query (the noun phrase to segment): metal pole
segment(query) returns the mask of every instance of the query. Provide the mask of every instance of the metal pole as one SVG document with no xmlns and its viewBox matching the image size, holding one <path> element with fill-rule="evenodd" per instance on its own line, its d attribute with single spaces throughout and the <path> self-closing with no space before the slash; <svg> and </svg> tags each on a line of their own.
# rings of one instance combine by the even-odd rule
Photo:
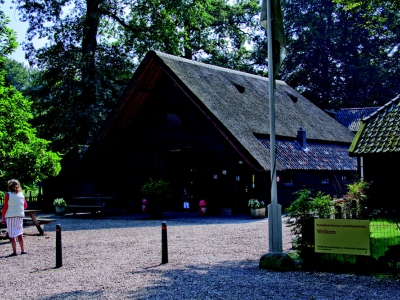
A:
<svg viewBox="0 0 400 300">
<path fill-rule="evenodd" d="M 277 202 L 277 192 L 276 169 L 276 155 L 275 132 L 275 111 L 274 88 L 274 83 L 275 79 L 273 74 L 273 44 L 271 0 L 267 0 L 267 23 L 268 45 L 268 72 L 269 94 L 270 127 L 270 152 L 271 186 L 271 203 L 268 207 L 269 243 L 269 252 L 282 252 L 282 235 L 281 212 L 281 207 Z"/>
<path fill-rule="evenodd" d="M 56 226 L 56 268 L 58 268 L 62 266 L 62 253 L 61 236 L 61 226 L 62 225 L 58 224 Z"/>
<path fill-rule="evenodd" d="M 168 255 L 167 238 L 167 226 L 165 220 L 162 224 L 162 264 L 164 264 L 168 263 Z"/>
</svg>

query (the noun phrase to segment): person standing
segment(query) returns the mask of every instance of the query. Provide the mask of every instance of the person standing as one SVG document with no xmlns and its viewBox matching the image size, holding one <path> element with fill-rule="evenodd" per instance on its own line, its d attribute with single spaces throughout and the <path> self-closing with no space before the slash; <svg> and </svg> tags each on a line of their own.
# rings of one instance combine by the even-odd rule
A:
<svg viewBox="0 0 400 300">
<path fill-rule="evenodd" d="M 7 225 L 7 229 L 11 242 L 13 252 L 8 256 L 12 257 L 17 255 L 16 242 L 17 238 L 21 249 L 21 254 L 27 254 L 24 247 L 23 230 L 23 218 L 25 215 L 24 211 L 27 207 L 27 203 L 24 195 L 21 190 L 20 183 L 16 179 L 12 179 L 8 181 L 8 188 L 9 192 L 5 195 L 4 204 L 2 212 L 2 223 Z"/>
<path fill-rule="evenodd" d="M 189 212 L 190 208 L 190 197 L 186 188 L 184 188 L 184 192 L 182 197 L 183 203 L 183 207 L 184 211 Z"/>
</svg>

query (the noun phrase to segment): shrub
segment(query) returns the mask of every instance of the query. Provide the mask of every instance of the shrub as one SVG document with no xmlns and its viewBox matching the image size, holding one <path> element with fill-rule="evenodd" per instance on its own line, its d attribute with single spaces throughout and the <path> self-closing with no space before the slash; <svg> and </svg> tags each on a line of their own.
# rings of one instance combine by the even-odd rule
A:
<svg viewBox="0 0 400 300">
<path fill-rule="evenodd" d="M 54 200 L 53 205 L 55 207 L 66 207 L 67 205 L 67 204 L 63 198 L 58 198 Z"/>
<path fill-rule="evenodd" d="M 151 178 L 142 186 L 141 191 L 143 195 L 144 196 L 149 198 L 150 203 L 158 205 L 163 205 L 166 201 L 171 195 L 171 191 L 170 187 L 168 183 L 161 179 L 155 180 Z"/>
<path fill-rule="evenodd" d="M 251 209 L 265 208 L 265 204 L 264 201 L 259 201 L 256 199 L 250 199 L 248 203 L 248 207 Z"/>
<path fill-rule="evenodd" d="M 307 246 L 307 241 L 309 241 L 313 235 L 313 218 L 330 218 L 334 212 L 333 201 L 330 196 L 325 194 L 322 192 L 317 192 L 316 196 L 313 197 L 312 192 L 307 189 L 302 189 L 294 193 L 298 196 L 291 204 L 287 210 L 289 219 L 288 218 L 287 224 L 292 227 L 291 231 L 295 236 L 294 245 L 300 252 L 301 256 L 303 251 Z"/>
<path fill-rule="evenodd" d="M 368 217 L 368 214 L 366 204 L 367 198 L 368 200 L 367 191 L 370 184 L 364 181 L 359 180 L 353 183 L 347 185 L 348 192 L 340 199 L 335 199 L 335 204 L 341 208 L 342 214 L 342 218 L 358 218 L 362 217 L 364 218 Z"/>
</svg>

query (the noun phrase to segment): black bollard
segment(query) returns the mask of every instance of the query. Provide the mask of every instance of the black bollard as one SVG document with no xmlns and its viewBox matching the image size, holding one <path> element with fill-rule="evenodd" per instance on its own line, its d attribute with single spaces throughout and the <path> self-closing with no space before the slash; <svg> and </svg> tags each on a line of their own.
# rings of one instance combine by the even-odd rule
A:
<svg viewBox="0 0 400 300">
<path fill-rule="evenodd" d="M 56 226 L 56 268 L 58 268 L 62 266 L 62 255 L 61 238 L 61 226 L 62 225 L 58 224 Z"/>
<path fill-rule="evenodd" d="M 163 222 L 162 225 L 162 264 L 168 263 L 168 255 L 167 238 L 167 227 L 166 222 Z"/>
</svg>

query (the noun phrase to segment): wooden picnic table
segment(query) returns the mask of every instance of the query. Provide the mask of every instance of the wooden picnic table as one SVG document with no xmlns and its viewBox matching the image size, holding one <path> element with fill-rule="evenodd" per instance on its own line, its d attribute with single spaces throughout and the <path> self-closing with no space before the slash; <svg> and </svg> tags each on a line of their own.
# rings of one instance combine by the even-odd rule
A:
<svg viewBox="0 0 400 300">
<path fill-rule="evenodd" d="M 56 221 L 56 219 L 42 218 L 36 218 L 36 212 L 41 212 L 41 210 L 31 210 L 27 209 L 29 210 L 24 210 L 25 214 L 29 216 L 29 218 L 26 217 L 24 218 L 24 222 L 28 221 L 32 221 L 33 223 L 36 227 L 39 232 L 40 235 L 44 235 L 44 232 L 41 226 L 40 225 L 44 224 L 48 224 L 52 222 Z"/>
<path fill-rule="evenodd" d="M 56 219 L 42 218 L 36 218 L 36 215 L 34 215 L 38 212 L 41 212 L 41 210 L 31 210 L 27 209 L 29 210 L 24 210 L 25 216 L 29 216 L 28 217 L 24 217 L 24 223 L 31 220 L 36 227 L 40 234 L 40 235 L 44 235 L 44 232 L 40 225 L 43 224 L 48 224 L 52 222 L 56 221 Z M 2 209 L 3 208 L 3 204 L 0 204 L 0 213 Z M 6 228 L 5 224 L 1 224 L 5 226 Z"/>
</svg>

